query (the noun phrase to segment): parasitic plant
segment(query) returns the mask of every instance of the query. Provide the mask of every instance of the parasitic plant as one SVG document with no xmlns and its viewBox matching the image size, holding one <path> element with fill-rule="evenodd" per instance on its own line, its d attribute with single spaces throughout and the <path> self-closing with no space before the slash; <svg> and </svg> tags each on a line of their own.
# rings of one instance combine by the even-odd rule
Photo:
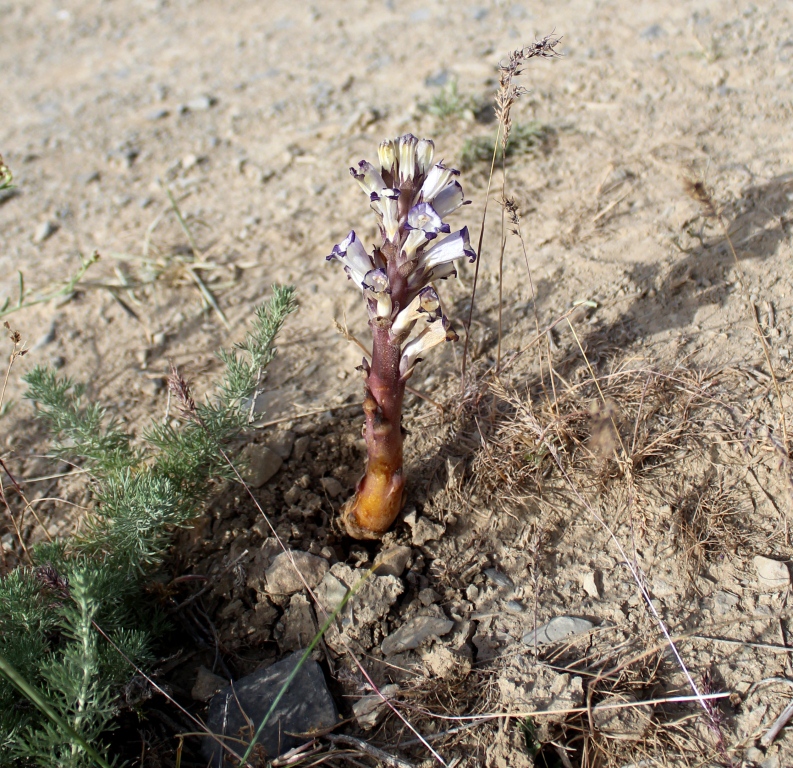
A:
<svg viewBox="0 0 793 768">
<path fill-rule="evenodd" d="M 406 383 L 424 354 L 439 343 L 458 339 L 445 314 L 433 281 L 456 276 L 455 261 L 465 257 L 474 262 L 476 255 L 470 244 L 467 226 L 453 233 L 443 219 L 465 203 L 457 171 L 434 161 L 434 142 L 408 134 L 379 144 L 379 169 L 365 160 L 349 171 L 369 197 L 379 225 L 382 242 L 369 253 L 353 230 L 326 258 L 341 261 L 348 276 L 362 292 L 367 307 L 373 340 L 371 363 L 363 360 L 365 432 L 368 457 L 365 475 L 359 482 L 354 495 L 342 508 L 342 519 L 349 534 L 356 539 L 379 539 L 391 525 L 403 506 L 405 486 L 401 413 Z"/>
</svg>

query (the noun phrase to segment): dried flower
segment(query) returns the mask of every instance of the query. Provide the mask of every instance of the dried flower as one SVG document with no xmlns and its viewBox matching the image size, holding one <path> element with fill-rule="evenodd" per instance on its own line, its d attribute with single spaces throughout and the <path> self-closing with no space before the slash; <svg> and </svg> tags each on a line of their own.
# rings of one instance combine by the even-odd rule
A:
<svg viewBox="0 0 793 768">
<path fill-rule="evenodd" d="M 434 161 L 434 142 L 407 134 L 396 139 L 383 141 L 378 148 L 379 169 L 365 160 L 349 171 L 367 195 L 377 218 L 382 242 L 369 254 L 353 231 L 334 248 L 328 259 L 341 261 L 349 278 L 361 289 L 368 310 L 373 338 L 372 361 L 361 366 L 365 380 L 365 435 L 368 452 L 367 468 L 353 498 L 345 504 L 341 514 L 348 532 L 356 538 L 378 538 L 389 528 L 403 505 L 405 481 L 403 470 L 401 412 L 405 385 L 426 352 L 442 342 L 458 340 L 448 318 L 443 315 L 440 298 L 430 282 L 456 275 L 455 263 L 461 259 L 476 260 L 466 227 L 452 233 L 444 218 L 466 203 L 460 183 L 456 179 L 460 172 Z"/>
</svg>

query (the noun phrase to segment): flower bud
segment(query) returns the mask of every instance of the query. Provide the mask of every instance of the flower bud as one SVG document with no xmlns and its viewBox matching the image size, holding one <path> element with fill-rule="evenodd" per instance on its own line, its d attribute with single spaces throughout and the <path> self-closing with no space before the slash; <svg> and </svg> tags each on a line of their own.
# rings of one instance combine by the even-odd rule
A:
<svg viewBox="0 0 793 768">
<path fill-rule="evenodd" d="M 432 164 L 434 153 L 434 141 L 426 139 L 422 139 L 417 142 L 416 153 L 417 164 L 419 173 L 422 177 L 426 175 L 430 169 Z"/>
<path fill-rule="evenodd" d="M 382 172 L 392 175 L 395 173 L 397 160 L 395 142 L 390 139 L 382 141 L 378 149 L 378 154 Z"/>
<path fill-rule="evenodd" d="M 398 139 L 398 151 L 399 177 L 400 183 L 413 179 L 416 173 L 416 150 L 418 142 L 417 138 L 411 134 L 406 134 Z"/>
<path fill-rule="evenodd" d="M 370 198 L 374 209 L 380 215 L 387 238 L 393 242 L 399 230 L 398 209 L 399 189 L 384 188 L 376 192 L 372 192 Z"/>
<path fill-rule="evenodd" d="M 358 165 L 358 171 L 354 168 L 350 168 L 350 173 L 356 180 L 367 195 L 371 195 L 372 192 L 376 192 L 386 187 L 385 183 L 382 176 L 372 164 L 362 159 Z"/>
<path fill-rule="evenodd" d="M 421 199 L 426 202 L 431 202 L 438 193 L 446 186 L 453 176 L 459 175 L 459 171 L 448 168 L 440 161 L 430 169 L 424 182 L 421 189 Z"/>
<path fill-rule="evenodd" d="M 392 309 L 390 284 L 385 270 L 381 269 L 375 269 L 368 272 L 365 276 L 363 283 L 364 293 L 369 302 L 370 307 L 372 308 L 377 318 L 390 318 Z"/>
</svg>

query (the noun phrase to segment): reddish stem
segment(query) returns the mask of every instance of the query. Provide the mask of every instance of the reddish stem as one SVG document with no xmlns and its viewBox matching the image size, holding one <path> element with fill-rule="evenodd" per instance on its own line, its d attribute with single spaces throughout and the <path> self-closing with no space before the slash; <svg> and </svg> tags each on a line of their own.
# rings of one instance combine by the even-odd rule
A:
<svg viewBox="0 0 793 768">
<path fill-rule="evenodd" d="M 366 421 L 364 434 L 367 446 L 368 458 L 365 476 L 358 483 L 355 494 L 342 508 L 342 518 L 349 535 L 358 539 L 376 539 L 381 537 L 394 522 L 404 503 L 405 478 L 403 468 L 403 436 L 401 424 L 401 413 L 406 381 L 400 377 L 401 344 L 392 342 L 389 332 L 390 322 L 380 324 L 376 319 L 369 322 L 373 335 L 372 363 L 366 377 L 363 407 Z M 407 288 L 405 279 L 398 273 L 394 260 L 389 260 L 388 269 L 394 305 L 404 306 Z"/>
</svg>

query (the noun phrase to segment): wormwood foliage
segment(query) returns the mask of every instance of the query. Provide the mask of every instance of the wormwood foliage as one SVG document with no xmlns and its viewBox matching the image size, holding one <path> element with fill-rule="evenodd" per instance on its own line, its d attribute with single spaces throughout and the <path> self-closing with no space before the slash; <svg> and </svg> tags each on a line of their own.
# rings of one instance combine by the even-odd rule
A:
<svg viewBox="0 0 793 768">
<path fill-rule="evenodd" d="M 68 540 L 39 545 L 33 549 L 33 566 L 18 569 L 0 581 L 0 657 L 43 697 L 64 724 L 113 764 L 101 742 L 122 705 L 136 706 L 121 696 L 134 671 L 113 644 L 136 665 L 145 667 L 152 659 L 152 643 L 163 621 L 141 598 L 141 579 L 161 562 L 174 527 L 185 526 L 198 515 L 210 489 L 210 478 L 229 476 L 230 470 L 219 449 L 248 425 L 252 401 L 275 354 L 274 341 L 285 320 L 297 307 L 292 287 L 275 287 L 270 302 L 258 308 L 244 341 L 231 350 L 218 353 L 225 367 L 215 398 L 193 403 L 186 385 L 174 372 L 171 382 L 186 418 L 178 424 L 154 424 L 144 433 L 141 447 L 133 445 L 132 437 L 102 406 L 88 401 L 83 387 L 40 366 L 26 375 L 27 395 L 52 433 L 55 453 L 79 460 L 91 474 L 94 505 L 79 534 Z M 79 768 L 93 764 L 83 747 L 52 718 L 46 716 L 8 679 L 0 673 L 0 766 L 30 764 Z"/>
</svg>

